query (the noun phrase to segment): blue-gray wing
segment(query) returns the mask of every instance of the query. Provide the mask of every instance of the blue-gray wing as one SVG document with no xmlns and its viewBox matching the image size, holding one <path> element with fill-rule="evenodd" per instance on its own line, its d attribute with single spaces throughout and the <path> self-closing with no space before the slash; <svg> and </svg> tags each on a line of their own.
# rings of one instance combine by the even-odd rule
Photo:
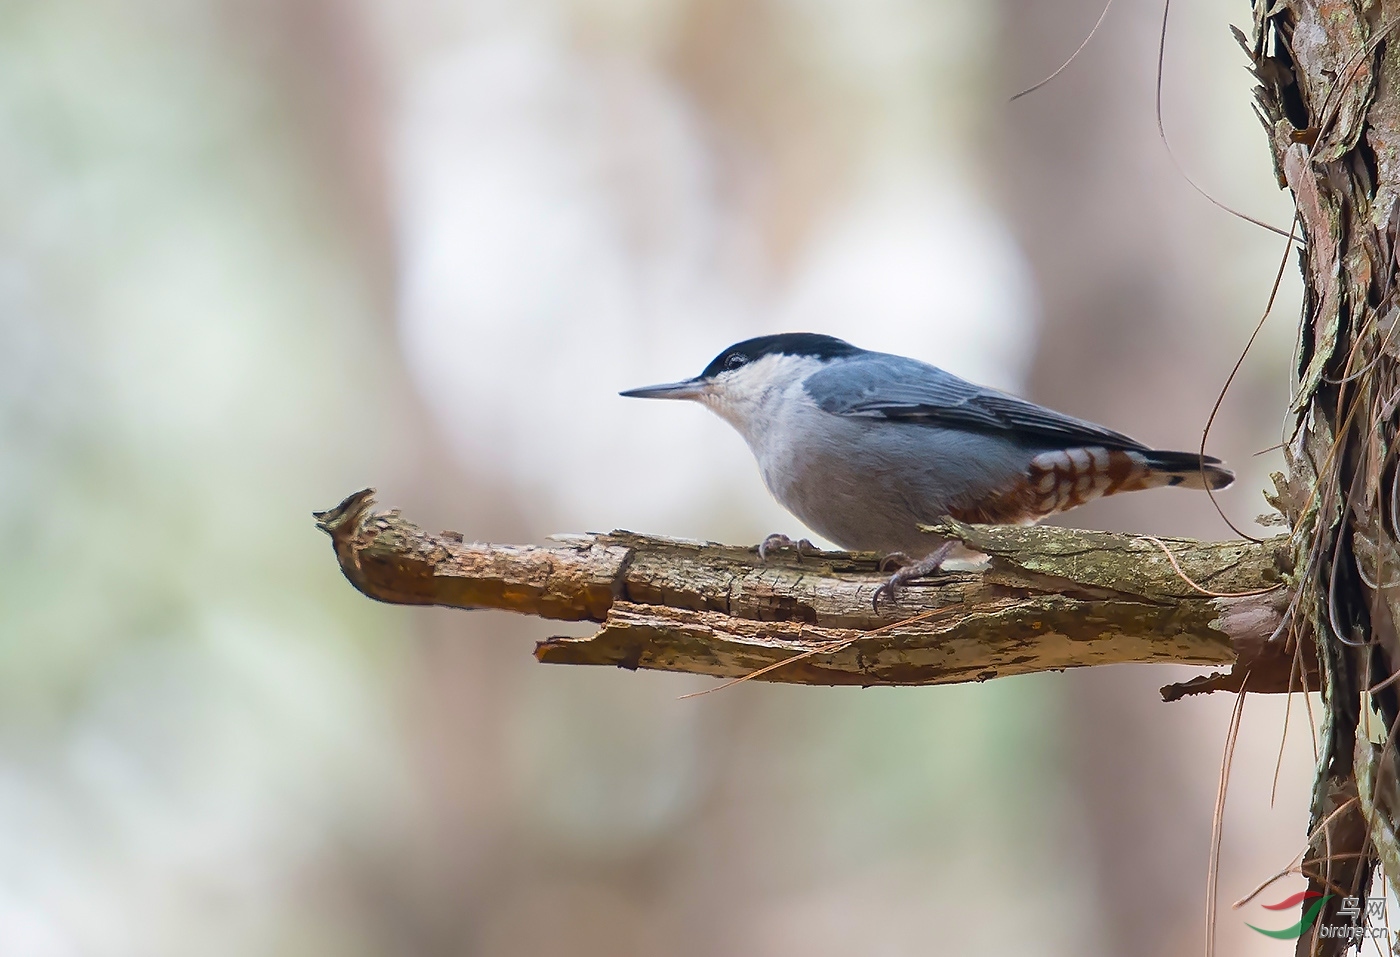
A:
<svg viewBox="0 0 1400 957">
<path fill-rule="evenodd" d="M 928 364 L 895 355 L 871 352 L 856 356 L 809 376 L 804 388 L 823 411 L 837 415 L 875 418 L 988 433 L 1001 433 L 1029 445 L 1048 444 L 1063 447 L 1094 445 L 1134 450 L 1148 448 L 1135 439 L 1090 422 L 1073 418 L 1005 393 L 981 387 Z"/>
</svg>

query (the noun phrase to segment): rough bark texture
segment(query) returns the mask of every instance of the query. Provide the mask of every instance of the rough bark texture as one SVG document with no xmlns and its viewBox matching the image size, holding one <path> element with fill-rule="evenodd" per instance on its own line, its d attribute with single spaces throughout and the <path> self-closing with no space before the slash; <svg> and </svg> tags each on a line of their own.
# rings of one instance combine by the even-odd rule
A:
<svg viewBox="0 0 1400 957">
<path fill-rule="evenodd" d="M 1286 447 L 1289 475 L 1278 477 L 1279 505 L 1293 527 L 1294 566 L 1299 570 L 1289 636 L 1316 644 L 1324 677 L 1325 726 L 1312 807 L 1313 835 L 1304 865 L 1314 891 L 1337 895 L 1298 944 L 1298 954 L 1341 954 L 1349 943 L 1320 929 L 1352 923 L 1336 914 L 1343 897 L 1368 893 L 1377 863 L 1383 863 L 1393 887 L 1400 878 L 1395 832 L 1397 781 L 1391 739 L 1399 709 L 1393 685 L 1373 694 L 1370 690 L 1393 674 L 1400 646 L 1395 629 L 1399 564 L 1394 449 L 1400 351 L 1394 337 L 1397 198 L 1400 194 L 1400 3 L 1395 0 L 1255 0 L 1252 37 L 1240 36 L 1260 82 L 1257 99 L 1280 180 L 1293 193 L 1307 249 L 1301 254 L 1306 290 L 1298 351 L 1293 433 Z"/>
<path fill-rule="evenodd" d="M 1281 544 L 1166 542 L 1183 573 L 1211 592 L 1263 592 L 1239 597 L 1211 597 L 1188 584 L 1156 541 L 1138 536 L 1053 528 L 939 526 L 990 557 L 979 571 L 949 572 L 902 590 L 898 603 L 871 607 L 874 591 L 886 578 L 873 555 L 830 552 L 759 560 L 754 549 L 662 539 L 622 532 L 561 537 L 542 547 L 466 543 L 458 533 L 428 534 L 392 512 L 373 514 L 370 489 L 317 516 L 319 526 L 330 534 L 343 572 L 364 595 L 386 602 L 503 609 L 552 619 L 601 621 L 603 627 L 590 638 L 549 638 L 535 650 L 541 662 L 610 665 L 737 677 L 791 660 L 760 678 L 774 681 L 831 685 L 915 685 L 978 681 L 999 676 L 1101 664 L 1151 661 L 1234 666 L 1231 671 L 1163 689 L 1166 698 L 1236 687 L 1247 670 L 1251 689 L 1287 691 L 1293 658 L 1269 640 L 1283 619 Z"/>
</svg>

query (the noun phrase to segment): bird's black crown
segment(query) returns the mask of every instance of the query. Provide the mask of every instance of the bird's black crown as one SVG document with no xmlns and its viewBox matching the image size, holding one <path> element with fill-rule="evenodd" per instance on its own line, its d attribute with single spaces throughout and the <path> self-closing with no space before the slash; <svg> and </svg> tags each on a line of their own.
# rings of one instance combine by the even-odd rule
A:
<svg viewBox="0 0 1400 957">
<path fill-rule="evenodd" d="M 858 354 L 863 350 L 835 337 L 811 333 L 786 333 L 753 338 L 733 345 L 716 357 L 703 371 L 700 378 L 707 379 L 729 370 L 734 369 L 768 355 L 775 354 L 818 358 L 823 360 Z"/>
</svg>

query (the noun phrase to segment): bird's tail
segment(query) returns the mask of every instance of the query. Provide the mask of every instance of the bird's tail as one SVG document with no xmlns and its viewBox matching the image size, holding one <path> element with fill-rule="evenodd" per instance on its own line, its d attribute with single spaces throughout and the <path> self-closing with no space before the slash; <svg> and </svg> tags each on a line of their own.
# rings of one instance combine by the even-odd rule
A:
<svg viewBox="0 0 1400 957">
<path fill-rule="evenodd" d="M 1230 485 L 1236 477 L 1215 458 L 1182 452 L 1090 446 L 1047 450 L 1032 457 L 1022 483 L 997 498 L 980 504 L 977 510 L 968 511 L 969 519 L 953 512 L 953 517 L 967 521 L 1001 523 L 1036 521 L 1055 513 L 1067 511 L 1103 496 L 1167 486 L 1201 489 L 1221 489 Z"/>
<path fill-rule="evenodd" d="M 1166 451 L 1153 450 L 1140 453 L 1150 477 L 1144 487 L 1171 486 L 1202 490 L 1208 488 L 1215 490 L 1223 489 L 1233 484 L 1235 474 L 1222 466 L 1220 459 L 1188 452 Z"/>
</svg>

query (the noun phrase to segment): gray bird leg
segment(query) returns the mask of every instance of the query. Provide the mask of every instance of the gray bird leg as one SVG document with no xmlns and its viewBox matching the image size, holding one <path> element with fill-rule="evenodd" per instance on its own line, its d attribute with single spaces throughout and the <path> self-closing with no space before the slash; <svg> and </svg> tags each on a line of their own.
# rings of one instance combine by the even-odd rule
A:
<svg viewBox="0 0 1400 957">
<path fill-rule="evenodd" d="M 768 535 L 757 548 L 757 552 L 761 561 L 767 561 L 770 554 L 773 550 L 791 548 L 795 549 L 799 561 L 803 559 L 804 549 L 808 552 L 817 552 L 818 550 L 810 541 L 805 538 L 795 542 L 786 535 L 779 533 Z"/>
<path fill-rule="evenodd" d="M 879 602 L 882 595 L 887 597 L 891 603 L 897 603 L 897 589 L 914 580 L 931 575 L 938 571 L 944 561 L 957 543 L 953 541 L 947 541 L 940 545 L 932 552 L 921 560 L 901 566 L 889 580 L 878 588 L 872 598 L 872 606 L 877 614 L 879 610 Z M 908 558 L 902 553 L 893 553 L 881 561 L 882 570 L 892 559 L 899 560 Z"/>
</svg>

